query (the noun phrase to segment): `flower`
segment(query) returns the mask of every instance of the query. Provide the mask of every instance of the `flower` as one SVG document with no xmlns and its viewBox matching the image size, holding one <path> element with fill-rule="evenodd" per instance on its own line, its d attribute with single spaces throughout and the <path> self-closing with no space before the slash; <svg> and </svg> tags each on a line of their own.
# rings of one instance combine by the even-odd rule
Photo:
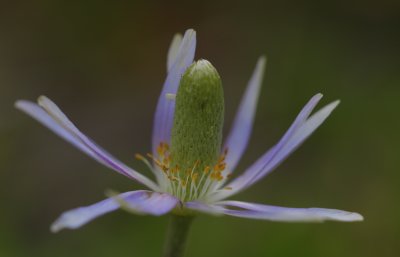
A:
<svg viewBox="0 0 400 257">
<path fill-rule="evenodd" d="M 230 200 L 226 199 L 250 187 L 272 171 L 317 129 L 340 102 L 335 101 L 327 105 L 317 112 L 311 115 L 313 110 L 322 97 L 321 93 L 313 96 L 300 112 L 290 127 L 281 139 L 252 165 L 234 179 L 230 179 L 230 175 L 235 169 L 248 144 L 253 124 L 258 97 L 260 91 L 265 65 L 265 57 L 260 58 L 242 99 L 231 130 L 220 152 L 220 156 L 214 160 L 213 165 L 206 165 L 200 157 L 207 156 L 208 151 L 202 152 L 196 161 L 186 164 L 185 171 L 169 152 L 179 143 L 170 146 L 174 128 L 174 114 L 178 111 L 176 107 L 177 102 L 176 95 L 185 76 L 200 74 L 207 76 L 214 73 L 218 87 L 219 76 L 209 62 L 204 60 L 193 62 L 196 43 L 196 31 L 188 29 L 183 37 L 179 35 L 175 36 L 169 49 L 167 61 L 167 77 L 156 109 L 152 142 L 152 154 L 147 154 L 152 162 L 148 161 L 143 155 L 135 156 L 146 163 L 155 175 L 156 182 L 127 166 L 100 147 L 80 131 L 52 101 L 43 95 L 39 97 L 37 104 L 26 100 L 18 100 L 15 107 L 29 115 L 91 157 L 105 166 L 147 187 L 149 190 L 132 191 L 120 194 L 111 194 L 111 197 L 89 206 L 77 208 L 63 213 L 51 226 L 53 233 L 65 228 L 75 229 L 104 214 L 123 208 L 138 213 L 158 216 L 171 212 L 183 214 L 195 212 L 276 221 L 306 221 L 315 222 L 327 220 L 344 221 L 360 221 L 364 218 L 357 213 L 332 209 L 316 208 L 288 208 Z M 218 137 L 220 129 L 218 122 L 210 127 L 216 127 L 214 135 Z M 223 105 L 223 98 L 214 103 Z M 181 137 L 177 142 L 185 143 Z M 180 108 L 185 112 L 186 108 Z"/>
</svg>

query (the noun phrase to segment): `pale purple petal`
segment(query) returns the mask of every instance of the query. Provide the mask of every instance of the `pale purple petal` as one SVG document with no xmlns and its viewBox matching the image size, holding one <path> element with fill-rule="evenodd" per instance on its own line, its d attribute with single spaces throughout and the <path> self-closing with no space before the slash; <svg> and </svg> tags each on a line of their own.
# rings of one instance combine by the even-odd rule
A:
<svg viewBox="0 0 400 257">
<path fill-rule="evenodd" d="M 300 144 L 312 134 L 325 120 L 337 106 L 341 102 L 338 100 L 327 105 L 318 111 L 310 117 L 300 126 L 292 136 L 290 140 L 281 151 L 281 155 L 287 155 L 287 153 L 292 151 Z"/>
<path fill-rule="evenodd" d="M 241 175 L 231 182 L 227 186 L 233 189 L 228 191 L 225 190 L 220 193 L 219 196 L 216 196 L 216 199 L 222 199 L 232 195 L 244 189 L 249 183 L 262 169 L 265 165 L 267 163 L 272 160 L 279 150 L 285 146 L 285 145 L 290 139 L 294 133 L 304 122 L 310 114 L 322 97 L 322 94 L 317 94 L 311 98 L 309 102 L 305 105 L 292 124 L 278 143 L 269 150 L 261 157 Z"/>
<path fill-rule="evenodd" d="M 141 214 L 148 214 L 157 216 L 165 214 L 174 208 L 178 202 L 176 198 L 167 194 L 141 190 L 139 191 L 133 191 L 124 193 L 116 196 L 125 203 L 129 205 L 130 208 Z M 116 198 L 109 198 L 89 206 L 81 207 L 65 212 L 52 224 L 51 229 L 52 232 L 57 232 L 65 228 L 72 229 L 77 229 L 96 218 L 105 214 L 116 210 L 122 206 L 120 204 Z"/>
<path fill-rule="evenodd" d="M 238 217 L 254 219 L 288 222 L 321 222 L 327 220 L 347 222 L 362 221 L 363 217 L 357 213 L 333 209 L 317 208 L 291 208 L 274 206 L 235 201 L 224 201 L 214 204 L 224 208 L 224 214 Z"/>
<path fill-rule="evenodd" d="M 259 180 L 270 172 L 276 167 L 298 147 L 309 136 L 316 130 L 329 115 L 337 105 L 340 102 L 336 101 L 326 106 L 309 118 L 308 117 L 322 96 L 321 94 L 317 94 L 309 101 L 299 114 L 291 126 L 279 142 L 260 158 L 240 176 L 227 185 L 232 190 L 222 190 L 213 196 L 213 200 L 221 200 L 247 188 Z"/>
<path fill-rule="evenodd" d="M 190 201 L 192 202 L 187 202 L 185 203 L 185 207 L 192 210 L 208 214 L 215 215 L 219 215 L 223 214 L 224 208 L 214 205 L 196 201 Z"/>
<path fill-rule="evenodd" d="M 175 101 L 167 98 L 167 94 L 176 94 L 180 81 L 181 77 L 186 69 L 193 63 L 196 44 L 196 32 L 190 28 L 185 33 L 174 61 L 169 71 L 157 104 L 154 122 L 152 142 L 152 149 L 155 156 L 157 152 L 156 150 L 158 145 L 162 142 L 169 143 L 170 139 L 172 125 L 175 105 Z"/>
<path fill-rule="evenodd" d="M 252 76 L 249 82 L 245 93 L 242 99 L 230 132 L 226 140 L 223 150 L 228 149 L 228 155 L 226 156 L 227 172 L 233 172 L 247 147 L 253 126 L 254 119 L 258 100 L 265 69 L 266 57 L 260 57 Z"/>
<path fill-rule="evenodd" d="M 174 208 L 179 203 L 178 199 L 171 195 L 166 193 L 153 192 L 149 191 L 142 190 L 140 191 L 133 191 L 136 193 L 123 199 L 121 207 L 139 214 L 148 214 L 156 216 L 160 216 L 165 214 Z"/>
<path fill-rule="evenodd" d="M 52 101 L 44 96 L 40 96 L 38 101 L 39 105 L 29 101 L 21 100 L 16 102 L 15 107 L 26 113 L 38 121 L 58 135 L 100 163 L 118 172 L 119 173 L 139 182 L 153 190 L 157 190 L 159 188 L 156 184 L 146 177 L 127 166 L 108 153 L 83 134 Z"/>
<path fill-rule="evenodd" d="M 167 56 L 167 73 L 171 69 L 173 65 L 179 51 L 179 48 L 181 44 L 182 40 L 182 35 L 178 33 L 179 34 L 175 34 L 171 43 L 169 49 Z"/>
<path fill-rule="evenodd" d="M 263 177 L 282 162 L 310 136 L 324 121 L 331 113 L 336 107 L 339 103 L 339 101 L 334 101 L 323 108 L 309 118 L 300 126 L 292 136 L 288 142 L 276 154 L 267 166 L 265 166 L 261 172 L 252 180 L 252 184 Z"/>
</svg>

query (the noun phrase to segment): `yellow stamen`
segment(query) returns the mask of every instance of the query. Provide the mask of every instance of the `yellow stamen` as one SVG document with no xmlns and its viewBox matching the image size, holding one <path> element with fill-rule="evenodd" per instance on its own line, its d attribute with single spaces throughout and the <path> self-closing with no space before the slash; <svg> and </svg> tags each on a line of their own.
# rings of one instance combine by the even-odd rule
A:
<svg viewBox="0 0 400 257">
<path fill-rule="evenodd" d="M 138 153 L 136 153 L 135 156 L 136 159 L 141 160 L 141 161 L 145 159 L 146 158 L 142 155 Z"/>
<path fill-rule="evenodd" d="M 232 174 L 224 174 L 223 172 L 226 168 L 226 162 L 225 162 L 228 151 L 226 148 L 223 153 L 219 157 L 216 163 L 212 166 L 206 166 L 203 168 L 199 168 L 201 160 L 196 160 L 191 167 L 184 170 L 182 170 L 178 164 L 171 165 L 173 162 L 173 158 L 169 152 L 169 146 L 167 143 L 161 142 L 156 149 L 157 157 L 150 153 L 146 155 L 153 163 L 153 165 L 149 163 L 146 157 L 140 154 L 135 154 L 135 158 L 145 162 L 155 172 L 162 172 L 166 182 L 165 186 L 167 191 L 184 201 L 204 197 L 211 190 L 218 188 L 218 183 L 226 178 L 230 178 Z M 232 187 L 225 187 L 224 190 L 232 190 Z M 158 169 L 154 169 L 154 165 L 158 167 Z"/>
</svg>

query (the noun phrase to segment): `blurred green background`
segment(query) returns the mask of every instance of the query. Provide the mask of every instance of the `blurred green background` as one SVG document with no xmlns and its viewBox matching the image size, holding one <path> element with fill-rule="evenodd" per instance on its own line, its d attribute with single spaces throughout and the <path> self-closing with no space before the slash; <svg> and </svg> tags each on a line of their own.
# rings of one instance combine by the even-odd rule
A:
<svg viewBox="0 0 400 257">
<path fill-rule="evenodd" d="M 341 98 L 342 103 L 328 120 L 304 145 L 273 173 L 254 187 L 237 196 L 236 199 L 294 207 L 328 207 L 360 212 L 365 216 L 365 223 L 290 224 L 265 222 L 227 217 L 198 216 L 190 235 L 187 256 L 276 256 L 326 256 L 399 256 L 400 252 L 400 192 L 399 123 L 400 93 L 400 2 L 395 0 L 367 1 L 199 1 L 195 2 L 149 1 L 40 1 L 1 1 L 0 20 L 0 256 L 87 256 L 160 256 L 168 218 L 140 217 L 120 211 L 105 216 L 78 230 L 51 234 L 48 227 L 62 211 L 103 200 L 105 189 L 112 189 L 120 191 L 138 189 L 138 185 L 97 164 L 13 107 L 14 100 L 23 98 L 33 100 L 42 93 L 54 99 L 83 131 L 128 164 L 149 174 L 142 164 L 133 158 L 136 152 L 149 152 L 153 114 L 165 75 L 166 52 L 173 35 L 193 27 L 199 36 L 196 58 L 206 58 L 216 66 L 223 79 L 227 106 L 225 131 L 229 127 L 242 93 L 260 54 L 268 55 L 268 65 L 253 135 L 247 152 L 237 172 L 241 171 L 278 140 L 305 102 L 315 93 L 322 92 L 325 96 L 320 106 Z"/>
</svg>

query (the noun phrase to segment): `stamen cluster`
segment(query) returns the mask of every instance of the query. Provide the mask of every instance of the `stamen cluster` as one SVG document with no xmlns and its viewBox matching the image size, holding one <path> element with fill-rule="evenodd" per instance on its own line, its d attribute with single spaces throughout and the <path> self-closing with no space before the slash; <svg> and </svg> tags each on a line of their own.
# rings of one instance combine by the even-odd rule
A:
<svg viewBox="0 0 400 257">
<path fill-rule="evenodd" d="M 225 160 L 228 153 L 228 149 L 225 150 L 218 159 L 215 165 L 202 167 L 201 160 L 196 160 L 191 167 L 183 170 L 179 164 L 173 164 L 173 156 L 169 153 L 170 146 L 166 143 L 162 141 L 157 148 L 157 152 L 158 156 L 148 153 L 147 157 L 153 161 L 154 166 L 152 166 L 144 156 L 137 154 L 136 158 L 143 161 L 156 173 L 161 173 L 163 179 L 160 183 L 164 190 L 180 199 L 182 201 L 188 201 L 197 199 L 201 199 L 205 200 L 206 196 L 210 193 L 215 192 L 219 185 L 224 179 L 223 171 L 226 169 L 226 164 Z M 229 177 L 229 174 L 225 176 Z"/>
</svg>

